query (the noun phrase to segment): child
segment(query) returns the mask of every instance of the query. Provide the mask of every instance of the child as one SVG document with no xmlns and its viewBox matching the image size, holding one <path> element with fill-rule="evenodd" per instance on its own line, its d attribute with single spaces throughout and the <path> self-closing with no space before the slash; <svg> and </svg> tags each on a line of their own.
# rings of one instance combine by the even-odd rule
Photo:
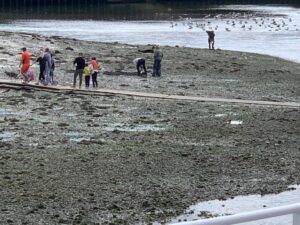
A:
<svg viewBox="0 0 300 225">
<path fill-rule="evenodd" d="M 91 69 L 87 63 L 86 63 L 83 71 L 83 75 L 85 79 L 85 85 L 87 89 L 89 86 L 90 81 Z"/>
<path fill-rule="evenodd" d="M 98 87 L 97 78 L 98 70 L 99 72 L 99 67 L 96 61 L 96 59 L 97 58 L 93 57 L 90 63 L 92 68 L 92 77 L 93 87 Z"/>
</svg>

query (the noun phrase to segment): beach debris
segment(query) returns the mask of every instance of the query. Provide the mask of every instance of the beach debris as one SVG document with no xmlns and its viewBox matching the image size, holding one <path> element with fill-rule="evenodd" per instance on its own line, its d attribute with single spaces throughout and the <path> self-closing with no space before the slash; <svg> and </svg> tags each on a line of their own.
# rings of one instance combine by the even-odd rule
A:
<svg viewBox="0 0 300 225">
<path fill-rule="evenodd" d="M 17 73 L 5 71 L 5 74 L 10 77 L 15 78 L 17 78 L 18 74 Z"/>
<path fill-rule="evenodd" d="M 75 50 L 71 47 L 66 47 L 66 50 L 74 51 Z"/>
</svg>

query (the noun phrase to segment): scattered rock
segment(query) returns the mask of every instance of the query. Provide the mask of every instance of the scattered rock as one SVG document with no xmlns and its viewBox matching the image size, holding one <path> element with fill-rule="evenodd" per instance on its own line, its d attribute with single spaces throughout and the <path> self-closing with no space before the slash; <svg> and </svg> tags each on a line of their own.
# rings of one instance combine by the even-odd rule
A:
<svg viewBox="0 0 300 225">
<path fill-rule="evenodd" d="M 67 47 L 66 50 L 74 51 L 75 50 L 71 47 Z"/>
</svg>

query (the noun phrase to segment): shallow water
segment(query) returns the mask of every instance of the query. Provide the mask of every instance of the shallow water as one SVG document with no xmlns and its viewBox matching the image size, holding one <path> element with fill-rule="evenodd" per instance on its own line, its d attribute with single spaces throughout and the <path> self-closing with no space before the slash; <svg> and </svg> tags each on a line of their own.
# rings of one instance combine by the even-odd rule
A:
<svg viewBox="0 0 300 225">
<path fill-rule="evenodd" d="M 161 131 L 166 129 L 162 127 L 160 127 L 157 125 L 143 125 L 131 126 L 127 126 L 124 124 L 118 123 L 114 123 L 116 124 L 111 124 L 108 126 L 101 129 L 101 130 L 106 131 L 110 131 L 110 132 L 114 131 L 129 132 L 138 132 L 155 131 Z"/>
<path fill-rule="evenodd" d="M 10 109 L 1 108 L 0 111 L 0 115 L 19 115 L 23 113 L 25 112 L 17 111 Z"/>
<path fill-rule="evenodd" d="M 268 208 L 283 206 L 300 202 L 300 186 L 294 185 L 289 187 L 296 190 L 283 192 L 279 194 L 263 195 L 265 196 L 258 195 L 242 196 L 238 196 L 233 199 L 229 199 L 225 201 L 215 200 L 203 202 L 192 206 L 187 210 L 187 214 L 179 216 L 175 218 L 167 224 L 175 223 L 179 221 L 185 221 L 198 220 L 202 218 L 198 215 L 202 212 L 207 212 L 208 215 L 212 215 L 216 216 L 236 214 L 244 212 L 249 212 L 258 210 Z M 261 220 L 253 222 L 243 223 L 241 224 L 245 225 L 275 225 L 292 224 L 292 215 L 287 215 L 274 218 Z"/>
<path fill-rule="evenodd" d="M 9 141 L 13 140 L 16 136 L 16 133 L 15 132 L 7 131 L 2 131 L 4 132 L 0 132 L 0 140 L 3 141 Z"/>
<path fill-rule="evenodd" d="M 243 124 L 243 121 L 241 121 L 235 120 L 237 121 L 231 120 L 229 123 L 232 125 L 239 125 Z"/>
<path fill-rule="evenodd" d="M 207 48 L 207 37 L 205 30 L 211 29 L 216 31 L 216 48 L 267 54 L 280 57 L 298 62 L 300 62 L 300 53 L 299 49 L 300 37 L 300 8 L 274 6 L 228 5 L 211 8 L 211 12 L 226 11 L 228 15 L 222 14 L 196 19 L 182 18 L 171 21 L 169 20 L 151 21 L 105 21 L 83 20 L 15 20 L 0 24 L 0 30 L 33 33 L 49 36 L 59 36 L 84 40 L 88 40 L 106 42 L 117 42 L 133 44 L 152 44 L 156 43 L 161 45 L 182 46 L 202 48 Z M 247 9 L 248 13 L 242 13 Z"/>
</svg>

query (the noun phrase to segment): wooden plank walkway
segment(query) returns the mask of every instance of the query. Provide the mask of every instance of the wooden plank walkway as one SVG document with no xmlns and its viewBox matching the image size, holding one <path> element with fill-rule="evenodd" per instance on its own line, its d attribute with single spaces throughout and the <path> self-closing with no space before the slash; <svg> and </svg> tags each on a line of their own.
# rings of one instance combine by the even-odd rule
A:
<svg viewBox="0 0 300 225">
<path fill-rule="evenodd" d="M 74 94 L 90 95 L 109 96 L 123 95 L 130 96 L 150 98 L 154 98 L 167 99 L 188 101 L 209 102 L 229 103 L 244 104 L 262 105 L 269 106 L 275 106 L 296 107 L 300 107 L 300 103 L 294 102 L 286 102 L 264 101 L 248 100 L 236 99 L 214 98 L 203 97 L 193 96 L 186 96 L 172 95 L 153 93 L 140 92 L 125 90 L 100 89 L 81 89 L 58 85 L 56 86 L 49 86 L 37 85 L 32 83 L 26 84 L 22 84 L 19 80 L 14 81 L 10 80 L 0 79 L 0 88 L 27 89 L 31 89 L 44 91 L 57 93 Z"/>
</svg>

